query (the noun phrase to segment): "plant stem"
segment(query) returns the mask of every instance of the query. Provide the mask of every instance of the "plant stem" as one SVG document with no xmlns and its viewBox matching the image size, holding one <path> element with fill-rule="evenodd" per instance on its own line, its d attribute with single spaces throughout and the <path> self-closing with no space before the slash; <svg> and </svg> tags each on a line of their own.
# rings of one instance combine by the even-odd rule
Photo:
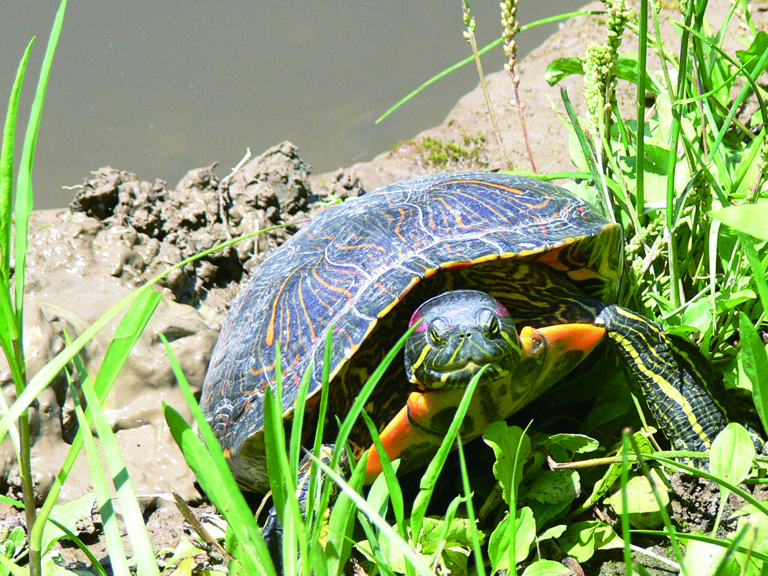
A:
<svg viewBox="0 0 768 576">
<path fill-rule="evenodd" d="M 36 520 L 36 509 L 31 462 L 31 445 L 29 415 L 29 411 L 25 409 L 21 414 L 18 421 L 20 440 L 19 465 L 25 511 L 25 518 L 28 538 L 32 533 Z M 24 390 L 26 381 L 26 368 L 22 342 L 20 338 L 13 340 L 14 356 L 13 361 L 16 365 L 17 379 L 15 383 L 17 397 L 21 395 Z M 41 576 L 41 550 L 30 538 L 29 557 L 30 576 Z"/>
<path fill-rule="evenodd" d="M 502 154 L 509 170 L 513 170 L 513 165 L 508 156 L 494 112 L 477 46 L 474 33 L 475 23 L 474 18 L 470 16 L 469 6 L 467 0 L 461 0 L 461 4 L 464 18 L 464 23 L 466 28 L 464 35 L 470 44 L 473 52 L 486 104 L 497 141 Z"/>
<path fill-rule="evenodd" d="M 670 300 L 673 308 L 678 308 L 681 301 L 677 258 L 674 210 L 675 204 L 675 173 L 677 161 L 677 150 L 683 112 L 682 106 L 672 106 L 672 112 L 673 119 L 669 141 L 669 158 L 667 178 L 666 203 L 666 237 L 668 249 L 668 261 L 670 277 Z M 688 56 L 688 46 L 690 34 L 686 28 L 690 25 L 694 15 L 694 9 L 690 7 L 685 18 L 686 27 L 682 31 L 679 63 L 678 82 L 676 94 L 676 100 L 681 100 L 685 98 L 686 75 Z"/>
<path fill-rule="evenodd" d="M 637 130 L 636 143 L 637 159 L 636 164 L 637 168 L 636 177 L 636 209 L 637 217 L 640 222 L 644 221 L 645 200 L 644 193 L 644 141 L 645 93 L 646 89 L 645 82 L 646 78 L 647 40 L 648 0 L 641 0 L 639 22 L 638 74 L 637 91 Z"/>
<path fill-rule="evenodd" d="M 501 4 L 501 19 L 503 27 L 504 51 L 509 61 L 503 66 L 508 72 L 513 85 L 516 105 L 530 163 L 533 172 L 538 174 L 535 164 L 526 125 L 524 114 L 524 106 L 521 100 L 519 93 L 520 76 L 516 74 L 515 69 L 517 53 L 517 47 L 515 38 L 520 28 L 516 18 L 517 8 L 517 0 L 507 0 Z"/>
</svg>

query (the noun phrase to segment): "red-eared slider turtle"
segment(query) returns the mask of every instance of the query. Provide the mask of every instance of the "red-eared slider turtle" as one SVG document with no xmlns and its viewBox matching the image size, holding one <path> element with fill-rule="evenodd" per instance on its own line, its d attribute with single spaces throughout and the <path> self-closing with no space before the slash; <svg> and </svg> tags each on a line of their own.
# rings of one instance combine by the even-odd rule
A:
<svg viewBox="0 0 768 576">
<path fill-rule="evenodd" d="M 705 450 L 727 420 L 702 385 L 709 377 L 705 360 L 692 345 L 682 350 L 652 322 L 614 304 L 621 301 L 624 259 L 622 227 L 607 221 L 595 208 L 567 191 L 542 181 L 507 175 L 473 173 L 428 176 L 401 182 L 327 209 L 273 253 L 255 270 L 230 310 L 211 360 L 202 395 L 202 406 L 241 484 L 257 491 L 268 491 L 263 428 L 263 392 L 275 383 L 276 351 L 279 343 L 282 366 L 284 415 L 291 416 L 302 375 L 310 369 L 308 408 L 316 406 L 321 385 L 325 342 L 332 329 L 332 349 L 328 428 L 346 412 L 370 374 L 412 322 L 422 320 L 406 346 L 404 363 L 391 367 L 366 404 L 366 411 L 378 428 L 389 456 L 401 458 L 400 472 L 427 463 L 473 374 L 484 365 L 490 365 L 476 392 L 461 434 L 464 442 L 479 435 L 487 423 L 506 418 L 568 374 L 607 335 L 642 385 L 652 411 L 677 449 Z M 360 423 L 348 438 L 358 457 L 372 445 L 367 427 Z M 368 459 L 369 480 L 380 471 L 375 449 Z"/>
</svg>

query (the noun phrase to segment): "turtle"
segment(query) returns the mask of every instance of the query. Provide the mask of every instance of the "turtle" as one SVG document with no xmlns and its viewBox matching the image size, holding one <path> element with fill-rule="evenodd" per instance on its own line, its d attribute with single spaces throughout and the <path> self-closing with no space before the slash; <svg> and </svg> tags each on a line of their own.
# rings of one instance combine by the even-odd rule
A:
<svg viewBox="0 0 768 576">
<path fill-rule="evenodd" d="M 277 359 L 280 355 L 283 417 L 290 420 L 302 378 L 309 373 L 306 426 L 312 425 L 322 383 L 326 340 L 331 339 L 328 428 L 331 433 L 336 416 L 343 417 L 373 370 L 410 326 L 412 331 L 400 362 L 393 362 L 364 406 L 390 458 L 401 458 L 399 473 L 424 465 L 436 449 L 472 375 L 484 370 L 461 430 L 463 442 L 478 436 L 489 422 L 506 419 L 569 374 L 606 339 L 642 385 L 650 409 L 675 448 L 702 451 L 728 423 L 724 409 L 708 392 L 714 375 L 703 355 L 691 344 L 664 333 L 657 324 L 622 306 L 626 272 L 623 229 L 577 195 L 542 180 L 506 174 L 459 173 L 424 176 L 402 181 L 325 209 L 264 260 L 243 286 L 226 316 L 202 389 L 201 406 L 240 485 L 263 494 L 269 489 L 263 428 L 265 390 L 275 386 Z M 359 421 L 348 438 L 355 459 L 368 452 L 366 475 L 370 483 L 382 469 L 367 426 Z"/>
</svg>

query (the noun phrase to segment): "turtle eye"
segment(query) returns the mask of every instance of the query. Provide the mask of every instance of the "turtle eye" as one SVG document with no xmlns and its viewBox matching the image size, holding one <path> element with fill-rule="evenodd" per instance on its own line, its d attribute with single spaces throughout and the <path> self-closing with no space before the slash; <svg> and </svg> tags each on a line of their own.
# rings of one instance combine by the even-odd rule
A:
<svg viewBox="0 0 768 576">
<path fill-rule="evenodd" d="M 487 336 L 490 338 L 496 338 L 500 332 L 500 328 L 498 319 L 494 316 L 491 320 L 489 326 L 487 330 Z"/>
<path fill-rule="evenodd" d="M 444 337 L 443 336 L 448 326 L 445 321 L 440 318 L 437 318 L 430 323 L 429 332 L 429 337 L 431 342 L 436 345 L 442 345 L 444 341 Z"/>
<path fill-rule="evenodd" d="M 498 319 L 495 313 L 488 309 L 483 309 L 478 313 L 477 322 L 478 327 L 485 332 L 486 337 L 492 339 L 497 337 L 500 331 L 500 327 Z"/>
</svg>

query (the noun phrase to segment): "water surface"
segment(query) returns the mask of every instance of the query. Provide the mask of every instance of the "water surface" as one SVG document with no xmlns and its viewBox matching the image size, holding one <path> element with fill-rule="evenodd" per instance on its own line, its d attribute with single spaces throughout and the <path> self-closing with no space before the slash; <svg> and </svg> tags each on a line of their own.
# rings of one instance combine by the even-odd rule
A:
<svg viewBox="0 0 768 576">
<path fill-rule="evenodd" d="M 432 86 L 378 126 L 373 121 L 401 97 L 428 78 L 471 53 L 463 36 L 459 1 L 425 0 L 410 2 L 392 0 L 316 2 L 281 0 L 204 2 L 196 0 L 114 2 L 71 0 L 54 64 L 38 145 L 34 172 L 35 208 L 66 206 L 73 193 L 61 186 L 79 184 L 93 170 L 105 164 L 137 173 L 141 179 L 161 178 L 174 185 L 188 169 L 219 161 L 218 173 L 225 176 L 249 148 L 256 154 L 285 139 L 293 141 L 316 174 L 369 159 L 425 129 L 441 123 L 458 99 L 478 83 L 473 64 Z M 0 92 L 4 108 L 18 62 L 30 37 L 38 35 L 25 85 L 24 111 L 28 109 L 58 1 L 3 0 L 0 27 Z M 498 1 L 472 1 L 481 46 L 500 35 Z M 582 0 L 520 1 L 519 15 L 522 23 L 578 8 Z M 538 46 L 558 26 L 554 23 L 519 35 L 521 55 Z M 498 71 L 505 60 L 500 47 L 485 58 L 486 72 Z"/>
</svg>

